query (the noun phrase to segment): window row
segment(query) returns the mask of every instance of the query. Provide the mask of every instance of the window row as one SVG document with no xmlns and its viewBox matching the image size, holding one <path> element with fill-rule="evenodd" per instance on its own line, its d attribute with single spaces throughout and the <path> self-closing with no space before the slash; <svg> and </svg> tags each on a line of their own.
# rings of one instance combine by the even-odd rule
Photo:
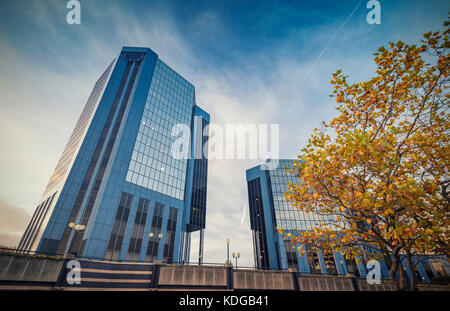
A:
<svg viewBox="0 0 450 311">
<path fill-rule="evenodd" d="M 147 249 L 145 255 L 146 261 L 155 261 L 158 257 L 158 251 L 160 242 L 164 242 L 163 254 L 159 255 L 163 258 L 163 261 L 171 263 L 173 261 L 173 257 L 177 227 L 178 210 L 173 207 L 169 207 L 167 223 L 165 230 L 165 235 L 161 234 L 164 216 L 165 205 L 155 201 L 155 207 L 150 220 L 149 215 L 150 205 L 150 201 L 143 198 L 139 198 L 137 209 L 133 221 L 129 224 L 133 226 L 126 256 L 126 260 L 140 261 L 141 256 L 141 252 L 144 247 L 143 243 L 146 238 L 145 233 L 145 228 L 149 219 L 150 221 L 150 233 L 148 235 Z M 122 247 L 124 243 L 124 239 L 133 200 L 133 195 L 123 192 L 118 206 L 105 257 L 106 259 L 115 260 L 119 260 L 121 256 Z"/>
</svg>

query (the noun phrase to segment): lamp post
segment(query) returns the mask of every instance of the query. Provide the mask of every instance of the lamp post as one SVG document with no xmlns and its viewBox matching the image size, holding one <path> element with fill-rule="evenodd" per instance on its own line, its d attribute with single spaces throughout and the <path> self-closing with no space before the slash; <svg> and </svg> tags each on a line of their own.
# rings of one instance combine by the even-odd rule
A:
<svg viewBox="0 0 450 311">
<path fill-rule="evenodd" d="M 152 232 L 150 232 L 149 235 L 150 238 L 153 238 L 154 237 L 154 233 Z M 157 237 L 157 238 L 161 239 L 163 236 L 162 232 L 161 234 L 160 232 Z"/>
<path fill-rule="evenodd" d="M 81 231 L 85 229 L 85 225 L 77 224 L 76 224 L 72 222 L 67 225 L 73 230 L 77 231 Z"/>
<path fill-rule="evenodd" d="M 149 238 L 155 238 L 162 239 L 163 235 L 164 234 L 160 233 L 155 237 L 155 234 L 152 232 L 151 232 L 148 234 Z M 151 259 L 152 258 L 151 260 L 154 261 L 154 257 L 152 255 Z M 159 246 L 159 241 L 158 244 Z M 156 260 L 155 263 L 157 262 Z"/>
<path fill-rule="evenodd" d="M 227 265 L 230 264 L 229 249 L 230 239 L 228 238 L 226 239 L 227 247 L 227 261 L 226 263 Z"/>
<path fill-rule="evenodd" d="M 238 264 L 237 261 L 239 257 L 240 259 L 240 252 L 237 253 L 233 252 L 232 255 L 236 262 L 236 269 L 238 268 Z"/>
</svg>

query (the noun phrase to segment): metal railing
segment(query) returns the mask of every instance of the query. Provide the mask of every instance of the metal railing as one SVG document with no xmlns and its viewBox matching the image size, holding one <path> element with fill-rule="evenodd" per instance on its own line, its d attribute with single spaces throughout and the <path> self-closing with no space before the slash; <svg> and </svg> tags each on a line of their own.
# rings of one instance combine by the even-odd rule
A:
<svg viewBox="0 0 450 311">
<path fill-rule="evenodd" d="M 163 260 L 159 261 L 153 261 L 127 260 L 98 258 L 94 257 L 80 256 L 76 256 L 69 254 L 54 254 L 35 251 L 21 250 L 16 248 L 0 247 L 0 254 L 5 254 L 19 256 L 25 256 L 46 258 L 63 259 L 76 259 L 92 261 L 117 262 L 116 263 L 144 264 L 174 265 L 195 266 L 206 266 L 221 267 L 232 266 L 231 264 L 222 263 L 214 262 L 203 262 L 200 264 L 197 262 L 185 262 L 167 261 Z M 242 270 L 260 270 L 254 267 L 240 266 L 237 268 L 233 265 L 233 269 Z"/>
<path fill-rule="evenodd" d="M 0 247 L 0 254 L 7 254 L 21 256 L 27 256 L 44 258 L 61 259 L 76 259 L 92 261 L 97 261 L 118 263 L 141 264 L 175 265 L 194 266 L 224 267 L 232 267 L 233 270 L 270 271 L 270 269 L 265 268 L 261 269 L 254 266 L 237 266 L 237 267 L 233 264 L 222 263 L 216 262 L 203 262 L 200 264 L 197 262 L 179 262 L 171 261 L 171 262 L 162 260 L 160 261 L 149 261 L 131 260 L 109 259 L 92 257 L 80 256 L 76 256 L 69 254 L 53 254 L 35 251 L 19 250 L 15 248 Z M 297 271 L 289 270 L 288 268 L 277 270 L 278 271 L 285 271 L 296 272 L 303 275 L 324 275 L 321 273 L 304 273 Z"/>
<path fill-rule="evenodd" d="M 0 248 L 0 254 L 6 254 L 20 256 L 28 256 L 35 257 L 50 258 L 63 259 L 67 257 L 67 254 L 51 254 L 42 252 L 26 250 L 20 250 L 15 248 L 1 247 Z"/>
</svg>

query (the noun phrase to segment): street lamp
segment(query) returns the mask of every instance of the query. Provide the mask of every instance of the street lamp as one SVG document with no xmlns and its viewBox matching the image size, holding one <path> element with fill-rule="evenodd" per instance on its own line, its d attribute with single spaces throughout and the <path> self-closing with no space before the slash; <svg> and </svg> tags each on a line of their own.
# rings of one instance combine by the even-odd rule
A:
<svg viewBox="0 0 450 311">
<path fill-rule="evenodd" d="M 68 227 L 75 231 L 75 234 L 78 234 L 79 231 L 81 231 L 85 230 L 86 226 L 84 225 L 78 224 L 74 224 L 76 223 L 72 222 L 68 224 Z M 76 257 L 78 254 L 78 250 L 80 249 L 78 249 L 75 251 L 70 252 Z M 70 251 L 70 248 L 69 249 Z"/>
<path fill-rule="evenodd" d="M 232 255 L 234 259 L 235 257 L 236 263 L 236 270 L 238 267 L 237 261 L 239 257 L 240 259 L 240 252 L 237 253 L 233 252 Z"/>
<path fill-rule="evenodd" d="M 67 225 L 74 230 L 77 231 L 81 231 L 85 229 L 85 225 L 77 224 L 76 224 L 72 222 Z"/>
<path fill-rule="evenodd" d="M 148 236 L 151 240 L 153 238 L 158 239 L 162 239 L 163 235 L 164 234 L 160 233 L 156 236 L 155 237 L 155 233 L 151 232 L 148 235 Z M 151 257 L 151 261 L 153 261 L 155 263 L 159 262 L 160 264 L 160 261 L 159 260 L 155 260 L 155 258 L 152 254 Z M 160 242 L 158 241 L 157 241 L 158 243 Z M 153 253 L 153 250 L 152 251 Z M 156 257 L 157 259 L 157 256 Z"/>
<path fill-rule="evenodd" d="M 152 232 L 150 232 L 149 235 L 150 238 L 152 238 L 156 235 Z M 160 232 L 157 237 L 157 238 L 161 239 L 163 236 L 162 232 L 161 234 Z"/>
<path fill-rule="evenodd" d="M 227 262 L 225 263 L 230 264 L 229 249 L 230 239 L 228 238 L 226 239 L 227 247 Z"/>
</svg>

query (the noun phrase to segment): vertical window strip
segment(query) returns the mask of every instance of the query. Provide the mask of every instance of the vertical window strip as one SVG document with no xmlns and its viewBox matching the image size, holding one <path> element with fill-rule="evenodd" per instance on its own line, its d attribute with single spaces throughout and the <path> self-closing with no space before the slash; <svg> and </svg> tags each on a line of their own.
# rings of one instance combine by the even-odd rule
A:
<svg viewBox="0 0 450 311">
<path fill-rule="evenodd" d="M 53 200 L 57 192 L 55 192 L 52 196 L 47 199 L 50 200 L 46 205 L 41 217 L 36 227 L 35 233 L 30 244 L 31 249 L 32 248 L 41 229 L 42 225 L 43 222 L 46 217 L 51 206 L 53 202 Z"/>
<path fill-rule="evenodd" d="M 38 213 L 42 205 L 42 204 L 37 206 L 33 215 L 29 222 L 29 223 L 26 229 L 18 246 L 18 251 L 20 251 L 24 250 L 24 245 L 26 242 L 30 233 L 33 222 L 34 223 Z"/>
<path fill-rule="evenodd" d="M 285 240 L 284 243 L 286 251 L 287 262 L 288 264 L 288 268 L 298 269 L 298 262 L 297 255 L 297 251 L 295 247 L 295 244 L 289 240 Z"/>
<path fill-rule="evenodd" d="M 149 236 L 149 238 L 146 255 L 146 261 L 153 262 L 158 256 L 158 252 L 160 240 L 159 234 L 161 233 L 163 217 L 164 213 L 164 205 L 156 201 L 155 208 L 153 214 L 150 233 L 153 236 Z"/>
<path fill-rule="evenodd" d="M 72 229 L 68 227 L 68 223 L 75 222 L 80 209 L 93 175 L 96 166 L 105 142 L 114 116 L 121 97 L 132 66 L 132 62 L 128 62 L 112 105 L 107 118 L 103 127 L 101 135 L 98 141 L 94 152 L 89 163 L 89 165 L 84 177 L 82 184 L 77 196 L 73 207 L 72 208 L 71 213 L 64 229 L 64 232 L 59 245 L 58 253 L 64 253 L 71 233 Z"/>
<path fill-rule="evenodd" d="M 127 258 L 129 260 L 135 260 L 135 261 L 139 260 L 141 251 L 142 243 L 144 236 L 144 231 L 146 223 L 148 212 L 149 205 L 150 201 L 146 199 L 140 198 L 138 205 L 138 209 L 135 218 L 132 234 L 128 251 Z"/>
<path fill-rule="evenodd" d="M 120 259 L 120 254 L 123 242 L 123 240 L 133 199 L 133 195 L 123 192 L 119 203 L 110 237 L 107 249 L 105 258 L 107 259 L 116 260 Z"/>
<path fill-rule="evenodd" d="M 35 236 L 36 229 L 42 217 L 42 215 L 50 199 L 50 197 L 48 197 L 47 200 L 46 200 L 42 203 L 36 218 L 34 219 L 33 224 L 30 231 L 29 235 L 25 244 L 24 247 L 25 250 L 30 250 L 31 243 Z"/>
<path fill-rule="evenodd" d="M 163 261 L 164 261 L 168 263 L 172 263 L 173 261 L 174 246 L 175 246 L 176 231 L 178 211 L 175 207 L 170 207 L 169 213 L 169 217 L 167 223 L 165 242 L 163 256 Z"/>
<path fill-rule="evenodd" d="M 249 196 L 250 214 L 251 218 L 252 228 L 255 232 L 257 258 L 256 259 L 259 268 L 264 269 L 269 269 L 269 260 L 266 230 L 262 200 L 261 187 L 259 178 L 248 182 Z"/>
<path fill-rule="evenodd" d="M 119 109 L 119 112 L 114 123 L 113 129 L 108 141 L 107 146 L 102 158 L 100 166 L 96 175 L 94 185 L 91 190 L 85 211 L 84 211 L 81 223 L 82 225 L 87 226 L 88 221 L 90 217 L 104 174 L 106 170 L 106 167 L 111 155 L 112 150 L 116 140 L 119 128 L 122 123 L 124 114 L 126 109 L 128 105 L 129 98 L 136 79 L 140 63 L 141 62 L 137 62 L 135 66 L 131 77 L 127 87 L 126 92 Z M 83 232 L 76 232 L 71 244 L 70 249 L 74 250 L 78 250 L 80 247 L 81 239 L 83 236 Z M 80 253 L 83 253 L 84 249 L 80 249 Z"/>
</svg>

